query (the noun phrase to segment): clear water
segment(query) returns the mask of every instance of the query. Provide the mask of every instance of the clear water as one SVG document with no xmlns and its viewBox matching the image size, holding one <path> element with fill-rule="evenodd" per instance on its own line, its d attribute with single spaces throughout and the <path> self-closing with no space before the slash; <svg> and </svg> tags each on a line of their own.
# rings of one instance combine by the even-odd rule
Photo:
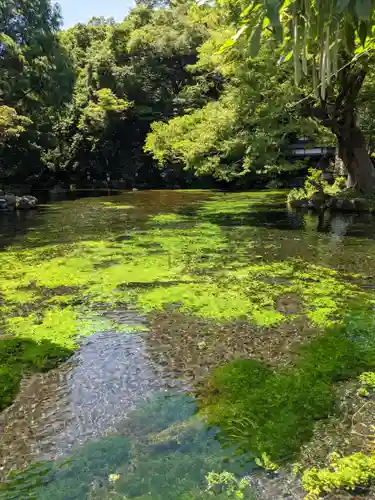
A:
<svg viewBox="0 0 375 500">
<path fill-rule="evenodd" d="M 230 471 L 239 477 L 251 475 L 256 467 L 251 456 L 237 454 L 235 443 L 227 442 L 217 429 L 208 427 L 197 413 L 193 388 L 217 366 L 236 358 L 250 356 L 278 365 L 290 362 L 291 346 L 314 333 L 304 317 L 273 325 L 255 325 L 241 317 L 223 321 L 187 313 L 169 306 L 149 314 L 132 303 L 122 307 L 97 306 L 95 313 L 126 326 L 120 331 L 106 327 L 97 330 L 80 342 L 80 348 L 66 363 L 47 373 L 25 374 L 16 401 L 0 414 L 0 473 L 6 488 L 0 491 L 0 499 L 123 499 L 188 500 L 208 498 L 206 476 L 210 471 Z M 220 248 L 201 246 L 189 255 L 189 247 L 180 256 L 172 246 L 167 255 L 171 265 L 189 256 L 188 264 L 209 278 L 221 266 L 239 268 L 247 262 L 269 264 L 294 259 L 337 271 L 342 278 L 355 282 L 364 292 L 372 289 L 372 278 L 375 274 L 374 250 L 375 226 L 371 215 L 335 215 L 320 217 L 311 214 L 290 212 L 285 209 L 285 193 L 255 193 L 244 196 L 207 192 L 156 191 L 130 193 L 106 197 L 80 198 L 48 204 L 33 212 L 0 214 L 0 260 L 10 252 L 49 249 L 63 253 L 68 261 L 67 245 L 83 242 L 110 242 L 113 250 L 137 235 L 147 235 L 154 215 L 176 215 L 182 219 L 174 225 L 162 218 L 155 221 L 161 229 L 169 228 L 170 237 L 182 228 L 188 233 L 201 223 L 216 227 L 227 246 Z M 247 491 L 247 498 L 304 498 L 298 486 L 292 484 L 287 493 L 277 485 L 270 489 L 264 486 L 257 491 Z M 144 289 L 155 286 L 155 282 L 140 280 L 134 270 L 133 287 Z M 119 257 L 109 255 L 97 265 L 110 268 Z M 288 279 L 270 274 L 269 279 L 275 285 L 288 285 Z M 181 283 L 157 278 L 156 286 L 174 287 Z M 147 252 L 161 253 L 160 244 L 149 243 Z M 287 317 L 292 301 L 281 312 Z M 224 491 L 217 494 L 221 498 L 229 498 Z"/>
</svg>

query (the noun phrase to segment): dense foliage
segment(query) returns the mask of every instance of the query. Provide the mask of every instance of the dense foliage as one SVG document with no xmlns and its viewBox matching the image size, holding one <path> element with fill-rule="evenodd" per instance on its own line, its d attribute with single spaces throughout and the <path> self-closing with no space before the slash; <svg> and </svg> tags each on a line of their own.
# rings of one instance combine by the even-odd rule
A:
<svg viewBox="0 0 375 500">
<path fill-rule="evenodd" d="M 312 143 L 338 145 L 352 185 L 362 190 L 372 189 L 372 166 L 366 144 L 373 148 L 373 77 L 370 62 L 372 51 L 372 10 L 369 2 L 333 2 L 331 11 L 315 2 L 275 1 L 266 2 L 222 0 L 215 2 L 139 0 L 123 22 L 117 23 L 110 19 L 94 18 L 89 22 L 60 31 L 61 17 L 58 7 L 47 0 L 1 0 L 0 5 L 0 175 L 4 182 L 16 180 L 53 185 L 58 181 L 67 185 L 172 186 L 191 185 L 195 176 L 208 176 L 227 181 L 239 179 L 246 187 L 251 179 L 265 179 L 301 166 L 290 161 L 290 146 L 298 137 L 308 137 Z M 358 127 L 359 115 L 363 131 Z"/>
</svg>

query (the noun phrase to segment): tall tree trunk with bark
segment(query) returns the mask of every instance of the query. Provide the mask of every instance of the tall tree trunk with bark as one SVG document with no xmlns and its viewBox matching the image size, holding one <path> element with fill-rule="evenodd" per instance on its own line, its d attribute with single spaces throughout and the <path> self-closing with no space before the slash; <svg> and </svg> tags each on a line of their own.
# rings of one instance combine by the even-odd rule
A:
<svg viewBox="0 0 375 500">
<path fill-rule="evenodd" d="M 338 143 L 339 154 L 348 173 L 348 186 L 364 193 L 373 193 L 375 190 L 375 170 L 367 150 L 364 136 L 357 123 L 356 108 L 358 96 L 363 84 L 367 71 L 367 65 L 359 69 L 353 68 L 349 65 L 340 75 L 341 90 L 335 101 L 331 124 L 332 130 L 337 137 Z"/>
<path fill-rule="evenodd" d="M 369 195 L 375 191 L 375 170 L 367 150 L 363 133 L 355 124 L 354 126 L 345 130 L 340 132 L 337 137 L 338 141 L 339 155 L 343 162 L 348 174 L 347 187 L 353 188 Z"/>
<path fill-rule="evenodd" d="M 358 68 L 355 63 L 349 64 L 339 73 L 338 81 L 340 90 L 335 99 L 322 100 L 320 107 L 309 107 L 308 114 L 319 120 L 336 135 L 338 143 L 338 153 L 343 162 L 348 174 L 348 186 L 366 194 L 371 194 L 375 192 L 375 169 L 370 158 L 366 145 L 364 136 L 357 123 L 356 108 L 358 95 L 362 87 L 367 71 L 367 65 L 365 64 Z"/>
</svg>

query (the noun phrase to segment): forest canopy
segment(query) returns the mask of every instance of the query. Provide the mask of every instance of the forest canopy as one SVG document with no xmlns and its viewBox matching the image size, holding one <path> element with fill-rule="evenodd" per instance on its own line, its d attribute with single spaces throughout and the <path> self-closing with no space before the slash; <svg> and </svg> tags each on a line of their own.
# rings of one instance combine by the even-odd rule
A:
<svg viewBox="0 0 375 500">
<path fill-rule="evenodd" d="M 19 181 L 42 185 L 100 183 L 106 182 L 123 187 L 171 187 L 192 184 L 197 177 L 249 185 L 257 179 L 268 179 L 282 172 L 290 172 L 299 167 L 290 161 L 290 145 L 303 136 L 312 144 L 337 146 L 352 186 L 363 191 L 375 189 L 371 155 L 375 146 L 372 132 L 374 119 L 373 22 L 372 4 L 361 1 L 340 2 L 331 0 L 329 8 L 322 9 L 317 2 L 226 0 L 211 2 L 188 0 L 139 0 L 122 22 L 100 18 L 63 30 L 60 7 L 48 0 L 0 0 L 0 183 Z"/>
</svg>

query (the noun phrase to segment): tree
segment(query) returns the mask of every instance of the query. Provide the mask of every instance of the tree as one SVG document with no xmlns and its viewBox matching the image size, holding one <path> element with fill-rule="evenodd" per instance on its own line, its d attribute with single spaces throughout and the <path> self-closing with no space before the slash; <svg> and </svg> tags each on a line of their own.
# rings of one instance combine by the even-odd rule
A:
<svg viewBox="0 0 375 500">
<path fill-rule="evenodd" d="M 26 126 L 32 123 L 28 118 L 18 114 L 16 110 L 4 105 L 0 105 L 0 145 L 6 143 L 10 138 L 17 137 L 24 132 Z"/>
<path fill-rule="evenodd" d="M 227 181 L 247 175 L 273 175 L 278 171 L 294 168 L 287 160 L 289 143 L 296 137 L 306 135 L 323 143 L 332 141 L 332 136 L 309 117 L 302 116 L 298 109 L 291 107 L 290 102 L 301 100 L 301 90 L 292 85 L 292 70 L 286 64 L 276 71 L 273 58 L 276 48 L 266 43 L 256 58 L 250 59 L 247 41 L 243 38 L 229 51 L 219 52 L 232 29 L 233 3 L 220 4 L 220 8 L 204 7 L 191 11 L 190 16 L 198 18 L 201 23 L 207 26 L 210 36 L 199 49 L 199 58 L 197 64 L 190 68 L 194 74 L 201 72 L 200 83 L 183 90 L 182 97 L 190 94 L 189 90 L 193 89 L 194 103 L 185 102 L 185 114 L 166 122 L 155 123 L 146 141 L 146 150 L 151 152 L 161 165 L 171 162 L 184 165 L 186 169 L 191 169 L 198 175 L 208 174 Z"/>
<path fill-rule="evenodd" d="M 60 18 L 59 9 L 48 0 L 0 0 L 0 101 L 2 105 L 1 122 L 9 124 L 2 127 L 2 135 L 7 134 L 7 141 L 1 141 L 0 150 L 3 165 L 2 176 L 19 174 L 24 180 L 28 175 L 40 173 L 43 169 L 42 150 L 54 141 L 51 131 L 53 122 L 57 119 L 58 111 L 71 94 L 73 79 L 70 60 L 66 51 L 62 48 L 57 35 Z M 28 126 L 23 134 L 19 134 L 27 123 Z"/>
<path fill-rule="evenodd" d="M 61 33 L 60 38 L 74 62 L 76 74 L 76 83 L 72 100 L 66 107 L 55 127 L 55 134 L 58 139 L 55 149 L 49 151 L 45 157 L 50 169 L 54 169 L 61 179 L 74 179 L 79 183 L 88 176 L 103 181 L 109 176 L 132 187 L 134 183 L 161 186 L 163 182 L 162 173 L 156 166 L 154 161 L 143 150 L 144 141 L 153 121 L 175 116 L 182 111 L 182 105 L 178 98 L 180 91 L 194 78 L 185 67 L 197 61 L 197 48 L 204 40 L 205 28 L 188 17 L 189 3 L 175 0 L 170 7 L 164 7 L 160 1 L 155 8 L 142 2 L 132 10 L 124 21 L 118 24 L 104 19 L 93 19 L 86 25 L 80 24 Z M 111 105 L 111 109 L 102 107 L 104 97 Z"/>
<path fill-rule="evenodd" d="M 260 1 L 255 0 L 250 2 L 235 2 L 237 6 L 244 7 L 241 13 L 237 12 L 237 23 L 241 23 L 241 27 L 235 36 L 227 41 L 223 48 L 229 47 L 243 37 L 247 39 L 252 49 L 253 55 L 257 53 L 262 40 L 267 43 L 270 31 L 277 39 L 284 41 L 284 60 L 294 57 L 295 85 L 311 83 L 315 93 L 315 98 L 306 95 L 301 107 L 301 112 L 318 120 L 332 131 L 337 138 L 340 155 L 348 172 L 348 186 L 370 194 L 375 191 L 375 172 L 367 150 L 364 137 L 357 120 L 357 111 L 359 95 L 369 68 L 373 46 L 374 5 L 372 1 L 362 0 L 327 0 L 323 1 L 277 0 Z"/>
</svg>

